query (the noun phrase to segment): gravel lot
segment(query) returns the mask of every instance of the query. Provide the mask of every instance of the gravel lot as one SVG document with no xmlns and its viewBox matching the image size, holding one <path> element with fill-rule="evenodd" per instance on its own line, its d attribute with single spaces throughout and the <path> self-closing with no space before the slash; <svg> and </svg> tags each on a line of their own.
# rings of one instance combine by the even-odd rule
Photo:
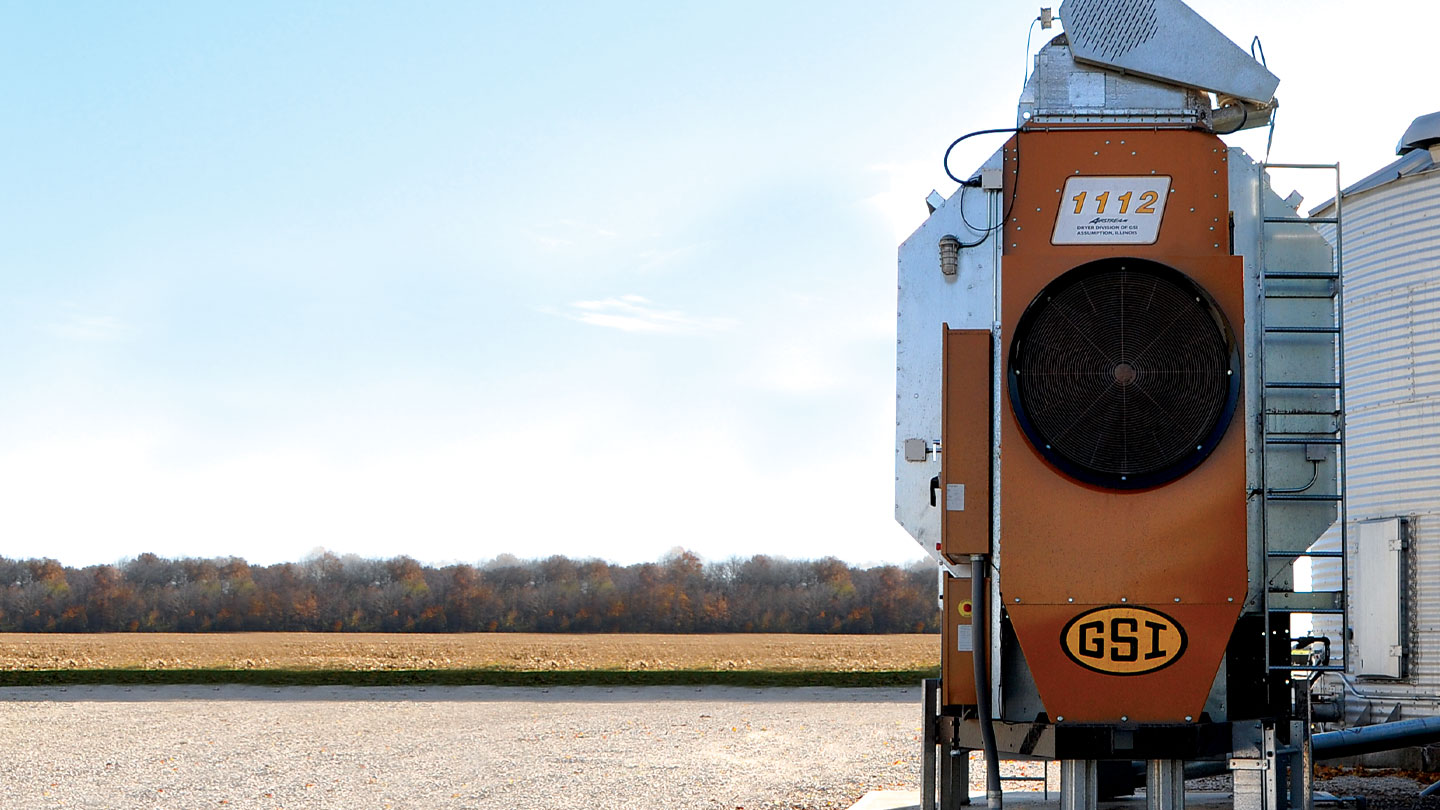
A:
<svg viewBox="0 0 1440 810">
<path fill-rule="evenodd" d="M 919 769 L 918 689 L 749 689 L 704 687 L 506 689 L 494 687 L 369 688 L 171 687 L 0 688 L 0 807 L 138 808 L 491 808 L 509 810 L 640 808 L 844 808 L 870 789 L 916 786 Z"/>
</svg>

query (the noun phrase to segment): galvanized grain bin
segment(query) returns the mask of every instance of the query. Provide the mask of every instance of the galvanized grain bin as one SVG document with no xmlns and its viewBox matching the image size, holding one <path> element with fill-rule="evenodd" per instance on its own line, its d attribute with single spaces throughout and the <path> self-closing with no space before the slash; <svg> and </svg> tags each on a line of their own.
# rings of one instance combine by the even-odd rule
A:
<svg viewBox="0 0 1440 810">
<path fill-rule="evenodd" d="M 1348 667 L 1345 682 L 1347 721 L 1358 723 L 1440 714 L 1440 112 L 1418 118 L 1401 138 L 1396 161 L 1346 189 L 1342 196 L 1345 373 L 1348 458 L 1348 556 L 1351 604 Z M 1336 559 L 1314 562 L 1314 589 L 1323 590 L 1338 585 L 1341 569 Z M 1316 616 L 1316 631 L 1339 638 L 1334 618 Z M 1314 216 L 1332 216 L 1334 200 L 1312 211 Z M 1333 530 L 1321 542 L 1337 548 L 1339 533 Z"/>
</svg>

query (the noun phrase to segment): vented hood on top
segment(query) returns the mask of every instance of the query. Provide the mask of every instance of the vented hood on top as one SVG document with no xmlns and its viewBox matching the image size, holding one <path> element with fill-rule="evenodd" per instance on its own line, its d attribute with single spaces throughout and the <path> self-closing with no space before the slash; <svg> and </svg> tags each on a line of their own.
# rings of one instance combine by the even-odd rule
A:
<svg viewBox="0 0 1440 810">
<path fill-rule="evenodd" d="M 1280 80 L 1180 0 L 1065 0 L 1059 11 L 1075 60 L 1197 89 L 1264 105 L 1271 101 Z"/>
</svg>

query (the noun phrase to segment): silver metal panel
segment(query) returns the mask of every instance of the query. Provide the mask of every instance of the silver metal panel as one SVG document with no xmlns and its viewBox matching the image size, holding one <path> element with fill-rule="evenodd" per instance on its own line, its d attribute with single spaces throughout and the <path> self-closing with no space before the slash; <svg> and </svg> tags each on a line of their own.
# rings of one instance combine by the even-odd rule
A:
<svg viewBox="0 0 1440 810">
<path fill-rule="evenodd" d="M 1201 89 L 1263 104 L 1271 100 L 1280 80 L 1180 0 L 1065 0 L 1059 12 L 1077 60 L 1117 69 L 1169 83 Z"/>
<path fill-rule="evenodd" d="M 1244 345 L 1250 347 L 1260 345 L 1260 269 L 1258 261 L 1261 222 L 1258 208 L 1260 175 L 1259 166 L 1241 148 L 1229 148 L 1228 153 L 1230 208 L 1234 215 L 1234 252 L 1244 259 L 1245 286 Z M 1260 425 L 1258 418 L 1260 407 L 1260 377 L 1253 350 L 1247 348 L 1243 364 L 1245 378 L 1243 387 L 1247 453 L 1246 492 L 1257 492 L 1261 482 Z M 1248 500 L 1247 528 L 1247 557 L 1249 576 L 1246 604 L 1247 611 L 1259 608 L 1266 560 L 1259 532 L 1261 499 L 1253 497 Z"/>
<path fill-rule="evenodd" d="M 1440 225 L 1440 170 L 1399 177 L 1393 174 L 1378 185 L 1344 195 L 1346 358 L 1349 508 L 1353 520 L 1410 517 L 1408 675 L 1404 681 L 1353 681 L 1347 685 L 1347 716 L 1382 719 L 1398 708 L 1400 717 L 1440 716 Z M 1339 578 L 1339 564 L 1333 560 L 1317 560 L 1313 574 L 1316 586 Z M 1361 586 L 1352 592 L 1355 605 L 1363 605 L 1373 597 Z M 1317 619 L 1315 627 L 1335 631 L 1332 622 Z"/>
<path fill-rule="evenodd" d="M 1364 598 L 1358 599 L 1351 613 L 1354 633 L 1352 670 L 1357 676 L 1399 678 L 1404 674 L 1403 595 L 1404 534 L 1401 519 L 1394 518 L 1359 523 L 1354 531 L 1352 576 L 1356 594 L 1364 594 Z"/>
<path fill-rule="evenodd" d="M 1069 47 L 1062 42 L 1049 43 L 1036 54 L 1034 70 L 1022 93 L 1017 110 L 1018 122 L 1114 123 L 1118 122 L 1151 123 L 1194 123 L 1208 115 L 1210 108 L 1208 98 L 1198 92 L 1108 70 L 1097 70 L 1076 62 Z"/>
<path fill-rule="evenodd" d="M 1234 216 L 1234 252 L 1243 258 L 1246 283 L 1244 386 L 1247 438 L 1247 491 L 1258 492 L 1263 483 L 1272 490 L 1301 489 L 1312 495 L 1337 492 L 1337 456 L 1332 452 L 1321 462 L 1311 463 L 1305 444 L 1264 446 L 1260 426 L 1261 364 L 1253 347 L 1262 346 L 1266 381 L 1335 381 L 1335 339 L 1317 334 L 1265 334 L 1262 326 L 1333 326 L 1332 281 L 1321 279 L 1267 281 L 1272 293 L 1302 294 L 1300 298 L 1262 298 L 1261 271 L 1333 271 L 1331 247 L 1310 224 L 1298 223 L 1261 223 L 1261 217 L 1295 217 L 1295 209 L 1271 189 L 1258 164 L 1239 148 L 1228 150 L 1230 206 Z M 1320 434 L 1334 432 L 1336 400 L 1333 390 L 1271 390 L 1265 396 L 1266 423 L 1271 433 Z M 1270 502 L 1265 529 L 1271 551 L 1304 551 L 1336 520 L 1337 507 L 1333 502 Z M 1258 612 L 1266 580 L 1279 589 L 1293 587 L 1292 559 L 1266 557 L 1260 536 L 1262 500 L 1253 496 L 1249 502 L 1249 584 L 1246 609 Z"/>
<path fill-rule="evenodd" d="M 991 330 L 996 319 L 995 282 L 1000 240 L 980 234 L 965 223 L 983 229 L 999 222 L 999 193 L 970 187 L 954 194 L 937 207 L 931 215 L 899 248 L 898 287 L 896 402 L 895 518 L 928 553 L 938 559 L 936 544 L 940 542 L 940 509 L 931 505 L 930 483 L 941 471 L 940 453 L 933 453 L 924 461 L 906 461 L 905 443 L 914 438 L 931 444 L 941 438 L 943 327 Z M 980 245 L 960 249 L 958 273 L 950 277 L 941 272 L 939 242 L 946 235 L 956 236 L 964 245 L 984 240 Z M 997 152 L 984 168 L 1002 168 L 1001 154 Z"/>
</svg>

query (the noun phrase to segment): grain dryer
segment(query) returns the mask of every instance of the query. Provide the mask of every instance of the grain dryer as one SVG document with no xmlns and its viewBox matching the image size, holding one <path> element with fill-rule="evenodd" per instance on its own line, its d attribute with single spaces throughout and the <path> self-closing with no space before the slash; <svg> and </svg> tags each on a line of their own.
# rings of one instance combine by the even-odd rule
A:
<svg viewBox="0 0 1440 810">
<path fill-rule="evenodd" d="M 942 676 L 927 705 L 927 757 L 986 748 L 988 757 L 1060 759 L 1065 806 L 1086 807 L 1143 771 L 1150 805 L 1182 804 L 1185 762 L 1216 762 L 1234 771 L 1236 806 L 1277 809 L 1308 801 L 1308 685 L 1313 674 L 1333 666 L 1321 653 L 1327 640 L 1292 639 L 1290 618 L 1297 613 L 1345 613 L 1343 592 L 1296 592 L 1292 567 L 1344 511 L 1339 256 L 1295 206 L 1270 190 L 1267 167 L 1221 141 L 1222 134 L 1271 124 L 1278 78 L 1178 0 L 1066 0 L 1058 12 L 1065 31 L 1040 49 L 1020 99 L 1015 126 L 975 133 L 1004 143 L 947 198 L 931 194 L 932 214 L 899 250 L 896 518 L 940 564 L 944 613 Z M 947 807 L 965 800 L 963 756 L 941 756 L 940 798 Z M 933 768 L 927 768 L 925 808 L 934 801 Z M 990 802 L 1001 801 L 991 766 Z M 1286 166 L 1334 172 L 1334 166 Z"/>
</svg>

